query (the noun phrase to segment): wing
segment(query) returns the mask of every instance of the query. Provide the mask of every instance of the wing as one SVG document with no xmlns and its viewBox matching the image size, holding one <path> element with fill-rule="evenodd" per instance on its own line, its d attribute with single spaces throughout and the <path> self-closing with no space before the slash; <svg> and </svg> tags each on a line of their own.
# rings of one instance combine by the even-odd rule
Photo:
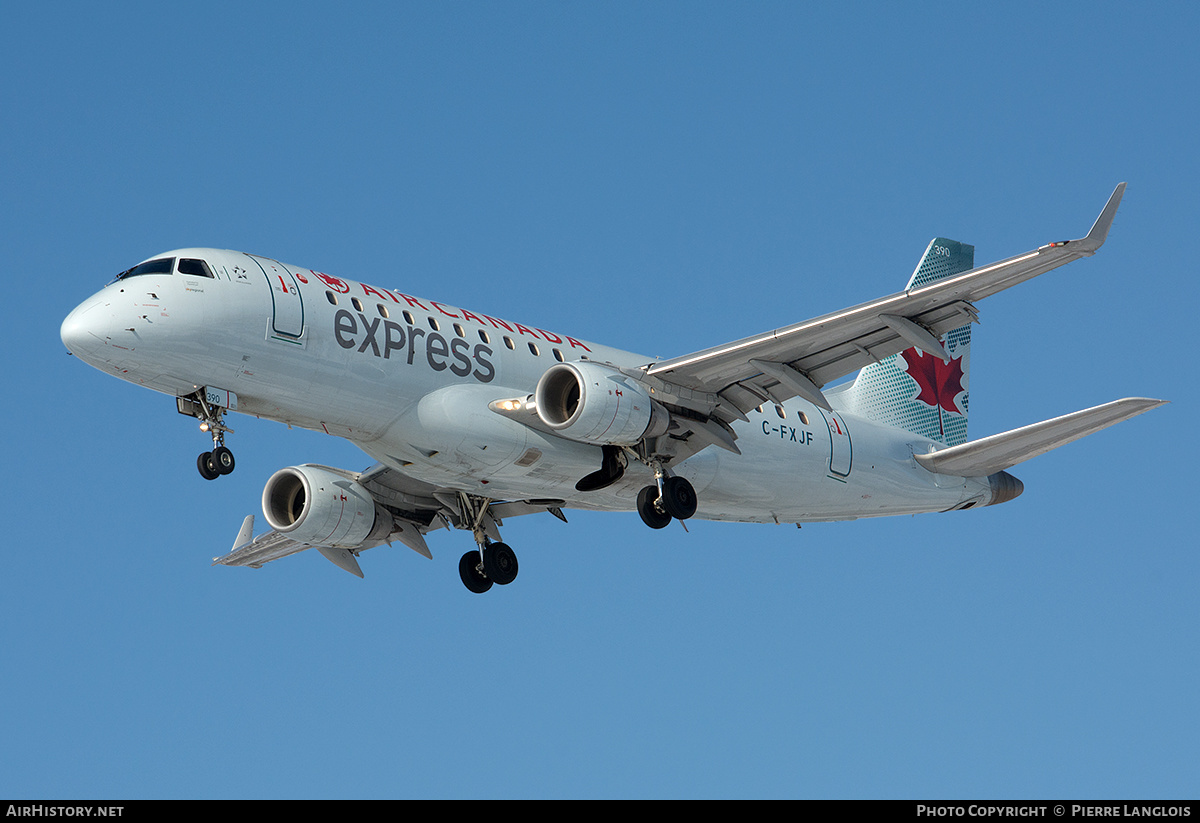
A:
<svg viewBox="0 0 1200 823">
<path fill-rule="evenodd" d="M 468 523 L 477 522 L 490 539 L 500 541 L 498 527 L 503 525 L 503 518 L 535 513 L 548 512 L 565 521 L 560 508 L 563 500 L 487 501 L 484 511 L 468 511 L 471 502 L 452 490 L 445 490 L 420 482 L 381 463 L 364 472 L 352 472 L 323 466 L 318 468 L 334 472 L 360 484 L 376 502 L 377 509 L 391 517 L 390 529 L 382 536 L 371 539 L 351 548 L 326 546 L 298 541 L 273 529 L 254 538 L 254 515 L 246 516 L 230 553 L 213 559 L 213 565 L 242 566 L 260 569 L 264 564 L 314 547 L 338 567 L 358 576 L 364 576 L 356 558 L 362 551 L 398 541 L 427 558 L 433 558 L 423 535 L 441 528 L 472 528 Z"/>
<path fill-rule="evenodd" d="M 1081 239 L 1052 243 L 1011 258 L 828 315 L 645 367 L 643 379 L 665 400 L 729 424 L 759 405 L 799 396 L 827 409 L 829 405 L 821 392 L 823 385 L 913 346 L 944 356 L 938 337 L 978 318 L 974 302 L 1095 252 L 1104 243 L 1127 184 L 1118 185 L 1087 235 Z"/>
<path fill-rule="evenodd" d="M 255 517 L 249 514 L 244 521 L 238 537 L 231 552 L 213 560 L 213 565 L 241 566 L 260 568 L 266 563 L 315 547 L 338 566 L 360 577 L 364 576 L 356 560 L 357 552 L 382 544 L 384 540 L 365 545 L 353 551 L 340 548 L 322 547 L 294 540 L 283 534 L 272 530 L 252 539 Z"/>
</svg>

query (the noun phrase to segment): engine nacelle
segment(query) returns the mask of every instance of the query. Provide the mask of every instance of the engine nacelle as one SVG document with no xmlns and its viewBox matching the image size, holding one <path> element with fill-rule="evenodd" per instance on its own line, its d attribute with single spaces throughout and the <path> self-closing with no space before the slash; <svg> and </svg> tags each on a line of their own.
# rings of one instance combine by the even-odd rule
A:
<svg viewBox="0 0 1200 823">
<path fill-rule="evenodd" d="M 655 437 L 666 432 L 669 422 L 669 412 L 651 397 L 645 387 L 632 378 L 606 366 L 585 361 L 552 365 L 540 378 L 535 391 L 537 414 L 543 423 L 560 435 L 577 441 L 599 445 L 634 445 L 646 437 Z"/>
<path fill-rule="evenodd" d="M 264 515 L 270 527 L 296 541 L 322 547 L 341 548 L 357 548 L 370 539 L 384 538 L 391 529 L 390 517 L 378 512 L 375 500 L 362 485 L 334 472 L 309 465 L 284 468 L 278 471 L 269 479 L 264 489 L 262 502 Z"/>
</svg>

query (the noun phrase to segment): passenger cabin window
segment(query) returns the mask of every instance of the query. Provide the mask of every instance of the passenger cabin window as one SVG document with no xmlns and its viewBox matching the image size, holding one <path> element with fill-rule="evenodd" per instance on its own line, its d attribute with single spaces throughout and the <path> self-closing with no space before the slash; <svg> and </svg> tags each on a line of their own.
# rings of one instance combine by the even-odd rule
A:
<svg viewBox="0 0 1200 823">
<path fill-rule="evenodd" d="M 182 258 L 179 262 L 178 270 L 179 274 L 198 276 L 213 278 L 214 276 L 206 262 L 201 259 L 196 259 Z"/>
<path fill-rule="evenodd" d="M 116 279 L 121 280 L 131 277 L 150 274 L 171 274 L 174 268 L 175 258 L 161 258 L 146 262 L 125 271 L 118 275 Z"/>
</svg>

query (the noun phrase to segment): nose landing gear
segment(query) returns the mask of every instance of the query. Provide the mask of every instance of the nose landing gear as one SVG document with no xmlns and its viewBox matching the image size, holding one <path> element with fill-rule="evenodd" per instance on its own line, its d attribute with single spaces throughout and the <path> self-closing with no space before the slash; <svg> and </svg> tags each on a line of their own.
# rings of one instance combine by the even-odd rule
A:
<svg viewBox="0 0 1200 823">
<path fill-rule="evenodd" d="M 217 445 L 212 452 L 202 452 L 197 459 L 197 467 L 199 472 L 204 479 L 211 480 L 233 471 L 235 464 L 232 452 L 226 447 L 222 445 Z"/>
<path fill-rule="evenodd" d="M 223 424 L 223 419 L 226 408 L 214 403 L 207 389 L 201 389 L 188 396 L 177 398 L 177 407 L 180 413 L 200 419 L 200 430 L 210 433 L 213 441 L 213 451 L 203 452 L 197 457 L 197 468 L 201 476 L 207 480 L 213 480 L 220 476 L 231 473 L 235 467 L 235 460 L 232 452 L 224 444 L 224 434 L 234 432 Z M 236 397 L 230 393 L 224 393 L 232 398 Z"/>
</svg>

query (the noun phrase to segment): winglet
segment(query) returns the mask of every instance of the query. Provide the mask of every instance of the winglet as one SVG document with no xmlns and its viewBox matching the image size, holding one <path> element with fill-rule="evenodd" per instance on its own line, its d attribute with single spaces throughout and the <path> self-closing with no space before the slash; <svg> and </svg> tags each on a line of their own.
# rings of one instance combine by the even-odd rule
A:
<svg viewBox="0 0 1200 823">
<path fill-rule="evenodd" d="M 1104 243 L 1115 216 L 1126 187 L 1126 182 L 1121 182 L 1117 186 L 1087 235 L 1076 243 L 1080 250 L 1089 253 L 1093 253 Z"/>
<path fill-rule="evenodd" d="M 245 518 L 233 545 L 230 552 L 234 551 L 251 542 L 253 535 L 255 517 L 252 513 Z"/>
</svg>

